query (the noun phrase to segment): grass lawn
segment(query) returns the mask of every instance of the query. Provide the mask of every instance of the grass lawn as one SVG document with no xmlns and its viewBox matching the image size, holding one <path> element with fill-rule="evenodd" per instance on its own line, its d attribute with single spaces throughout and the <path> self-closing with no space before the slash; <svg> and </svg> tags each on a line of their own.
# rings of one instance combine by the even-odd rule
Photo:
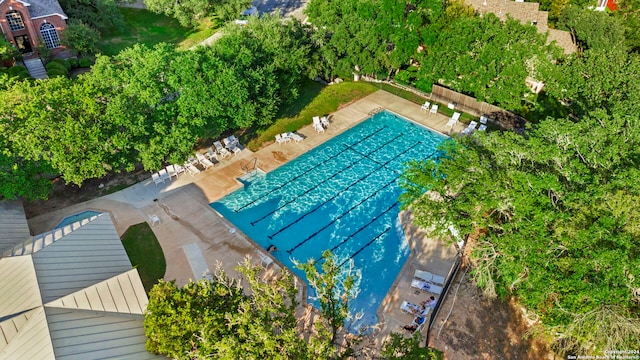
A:
<svg viewBox="0 0 640 360">
<path fill-rule="evenodd" d="M 361 82 L 345 82 L 329 86 L 324 86 L 316 82 L 309 80 L 302 87 L 300 97 L 292 104 L 280 111 L 275 122 L 267 128 L 248 132 L 241 137 L 245 139 L 252 139 L 247 143 L 247 147 L 253 151 L 259 150 L 264 143 L 272 141 L 276 134 L 297 130 L 304 126 L 312 123 L 312 117 L 331 113 L 336 111 L 343 105 L 347 104 L 364 97 L 378 90 L 378 88 L 369 83 Z"/>
<path fill-rule="evenodd" d="M 197 29 L 191 29 L 181 26 L 177 20 L 160 14 L 156 14 L 147 10 L 142 9 L 120 8 L 125 20 L 125 29 L 103 35 L 98 47 L 103 54 L 112 56 L 124 49 L 132 46 L 137 43 L 142 43 L 150 47 L 161 42 L 175 44 L 180 48 L 188 48 L 199 43 L 213 34 L 215 31 L 208 22 L 203 22 Z"/>
<path fill-rule="evenodd" d="M 164 276 L 166 269 L 166 263 L 163 252 L 153 232 L 147 223 L 146 222 L 130 226 L 122 237 L 122 242 L 132 264 L 138 271 L 145 289 L 148 293 L 156 282 Z"/>
</svg>

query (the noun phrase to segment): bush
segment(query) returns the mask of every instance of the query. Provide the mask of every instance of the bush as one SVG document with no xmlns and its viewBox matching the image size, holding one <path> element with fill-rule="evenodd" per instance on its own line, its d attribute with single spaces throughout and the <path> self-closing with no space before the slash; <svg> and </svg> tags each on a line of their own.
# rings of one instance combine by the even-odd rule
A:
<svg viewBox="0 0 640 360">
<path fill-rule="evenodd" d="M 86 58 L 82 58 L 78 60 L 79 67 L 82 68 L 87 68 L 91 67 L 92 63 L 90 59 Z"/>
<path fill-rule="evenodd" d="M 67 73 L 68 72 L 57 69 L 52 69 L 47 71 L 47 75 L 51 78 L 59 76 L 67 76 Z"/>
<path fill-rule="evenodd" d="M 67 69 L 67 71 L 71 69 L 71 67 L 69 63 L 65 60 L 64 59 L 56 58 L 51 61 L 51 63 L 55 63 L 59 64 L 63 66 Z"/>
<path fill-rule="evenodd" d="M 75 69 L 79 67 L 79 62 L 77 58 L 70 58 L 66 60 L 66 61 L 68 65 L 67 69 Z"/>
<path fill-rule="evenodd" d="M 394 80 L 398 83 L 408 85 L 415 79 L 415 73 L 410 72 L 406 70 L 401 70 L 395 75 Z"/>
<path fill-rule="evenodd" d="M 60 71 L 66 73 L 68 72 L 67 68 L 65 66 L 54 60 L 47 64 L 45 67 L 47 70 L 47 71 L 51 70 L 55 70 Z"/>
<path fill-rule="evenodd" d="M 10 75 L 12 77 L 18 77 L 22 79 L 25 79 L 30 77 L 30 75 L 26 67 L 17 65 L 19 66 L 15 66 L 9 67 L 6 71 L 6 73 Z"/>
</svg>

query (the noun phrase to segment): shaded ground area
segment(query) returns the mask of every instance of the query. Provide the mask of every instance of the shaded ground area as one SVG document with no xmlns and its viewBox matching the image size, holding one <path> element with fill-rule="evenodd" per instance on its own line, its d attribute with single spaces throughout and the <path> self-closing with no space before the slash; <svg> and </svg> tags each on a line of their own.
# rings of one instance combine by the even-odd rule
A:
<svg viewBox="0 0 640 360">
<path fill-rule="evenodd" d="M 57 210 L 106 195 L 123 189 L 150 177 L 149 173 L 140 168 L 132 172 L 126 173 L 112 173 L 102 178 L 85 180 L 81 188 L 73 184 L 65 185 L 64 181 L 60 178 L 53 180 L 53 188 L 47 201 L 40 200 L 31 202 L 24 201 L 24 206 L 26 217 L 30 218 Z"/>
<path fill-rule="evenodd" d="M 522 315 L 520 308 L 514 301 L 504 302 L 497 300 L 490 300 L 484 297 L 481 292 L 470 280 L 468 274 L 463 276 L 464 272 L 460 271 L 456 280 L 453 284 L 434 324 L 431 331 L 430 345 L 445 352 L 445 359 L 521 359 L 554 359 L 542 338 L 527 336 L 528 325 Z M 453 310 L 447 318 L 453 304 Z"/>
</svg>

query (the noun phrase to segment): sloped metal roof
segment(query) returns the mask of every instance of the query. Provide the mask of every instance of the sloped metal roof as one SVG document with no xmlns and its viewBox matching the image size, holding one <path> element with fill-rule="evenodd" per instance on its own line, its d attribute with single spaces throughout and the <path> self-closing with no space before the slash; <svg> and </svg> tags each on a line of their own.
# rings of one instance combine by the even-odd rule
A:
<svg viewBox="0 0 640 360">
<path fill-rule="evenodd" d="M 6 248 L 14 246 L 17 243 L 25 240 L 30 237 L 30 233 L 23 207 L 22 203 L 19 201 L 0 201 L 0 253 Z"/>
<path fill-rule="evenodd" d="M 148 301 L 144 288 L 136 269 L 133 269 L 127 272 L 56 300 L 48 303 L 44 306 L 51 307 L 57 307 L 69 309 L 73 309 L 92 310 L 143 315 L 147 305 Z"/>
<path fill-rule="evenodd" d="M 32 261 L 30 257 L 0 258 L 0 320 L 22 312 L 30 310 L 42 305 L 41 299 L 36 276 Z"/>
<path fill-rule="evenodd" d="M 44 309 L 43 307 L 39 307 L 26 314 L 27 321 L 20 323 L 22 327 L 17 329 L 15 333 L 0 352 L 0 359 L 36 359 L 41 360 L 55 359 L 54 353 Z M 3 323 L 3 329 L 8 327 L 6 322 L 13 320 L 8 320 Z"/>
<path fill-rule="evenodd" d="M 128 271 L 132 268 L 131 264 L 115 228 L 108 213 L 103 213 L 87 224 L 66 235 L 60 240 L 56 241 L 32 254 L 43 302 L 46 303 L 78 291 Z"/>
<path fill-rule="evenodd" d="M 0 360 L 29 359 L 161 359 L 166 358 L 146 352 L 143 320 L 148 300 L 137 271 L 133 269 L 109 215 L 105 213 L 59 231 L 48 233 L 51 237 L 37 236 L 38 241 L 22 241 L 22 250 L 0 258 L 0 355 Z"/>
</svg>

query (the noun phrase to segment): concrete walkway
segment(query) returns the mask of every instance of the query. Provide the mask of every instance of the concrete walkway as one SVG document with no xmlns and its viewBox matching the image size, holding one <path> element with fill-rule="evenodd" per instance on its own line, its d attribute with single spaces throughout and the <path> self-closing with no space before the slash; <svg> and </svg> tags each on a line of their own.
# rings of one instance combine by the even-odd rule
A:
<svg viewBox="0 0 640 360">
<path fill-rule="evenodd" d="M 120 236 L 129 226 L 146 221 L 151 225 L 166 257 L 167 268 L 164 278 L 182 285 L 193 279 L 200 279 L 206 269 L 212 271 L 221 266 L 228 274 L 234 274 L 233 268 L 246 257 L 250 255 L 255 263 L 265 251 L 207 205 L 243 186 L 237 179 L 247 172 L 242 167 L 255 160 L 259 169 L 269 172 L 368 118 L 373 110 L 385 108 L 442 133 L 449 133 L 445 125 L 449 118 L 441 114 L 430 114 L 421 110 L 420 106 L 384 91 L 378 91 L 330 115 L 331 124 L 323 134 L 317 134 L 310 125 L 298 130 L 306 139 L 299 143 L 291 142 L 283 145 L 272 143 L 254 153 L 247 149 L 232 158 L 223 160 L 215 166 L 193 177 L 186 174 L 174 181 L 156 186 L 150 179 L 115 193 L 83 203 L 30 219 L 29 223 L 32 233 L 37 234 L 50 230 L 63 218 L 87 209 L 110 212 Z M 414 292 L 409 286 L 415 268 L 426 270 L 438 275 L 446 275 L 455 258 L 455 249 L 432 239 L 425 238 L 424 232 L 412 226 L 407 213 L 400 215 L 407 237 L 412 249 L 410 257 L 378 311 L 381 322 L 378 330 L 380 339 L 391 331 L 398 331 L 400 326 L 411 322 L 412 318 L 408 315 L 400 313 L 399 308 L 402 299 L 418 303 L 427 295 Z M 151 215 L 159 216 L 160 224 L 152 224 Z M 459 132 L 465 126 L 459 123 L 452 131 Z M 281 266 L 276 260 L 273 265 L 276 270 Z"/>
</svg>

